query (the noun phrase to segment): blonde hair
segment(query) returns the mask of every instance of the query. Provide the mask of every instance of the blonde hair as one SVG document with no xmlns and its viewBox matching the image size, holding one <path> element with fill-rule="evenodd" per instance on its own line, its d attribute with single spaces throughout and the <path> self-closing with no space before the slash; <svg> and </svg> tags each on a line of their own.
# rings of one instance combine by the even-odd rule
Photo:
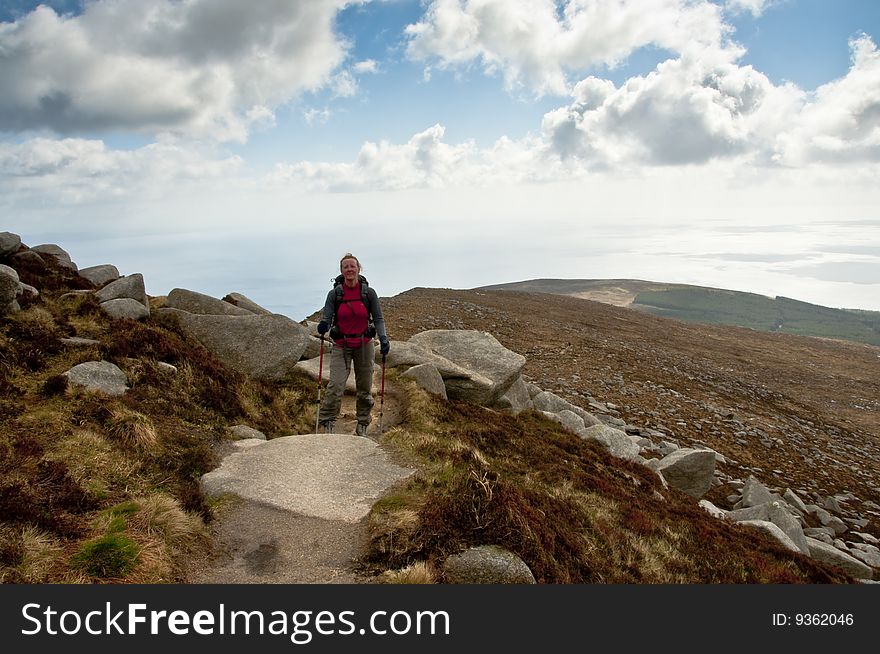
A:
<svg viewBox="0 0 880 654">
<path fill-rule="evenodd" d="M 343 262 L 347 259 L 354 259 L 357 264 L 358 268 L 358 272 L 362 272 L 362 267 L 359 261 L 356 256 L 349 252 L 349 253 L 344 254 L 339 263 L 340 267 L 340 272 L 342 272 L 342 266 Z"/>
</svg>

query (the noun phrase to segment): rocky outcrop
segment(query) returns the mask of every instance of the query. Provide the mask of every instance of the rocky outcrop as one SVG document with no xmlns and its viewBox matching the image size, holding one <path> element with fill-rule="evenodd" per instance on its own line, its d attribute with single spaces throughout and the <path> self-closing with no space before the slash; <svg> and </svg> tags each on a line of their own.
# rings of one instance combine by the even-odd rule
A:
<svg viewBox="0 0 880 654">
<path fill-rule="evenodd" d="M 494 407 L 508 412 L 515 415 L 523 411 L 534 407 L 530 393 L 527 385 L 520 375 L 514 382 L 505 394 L 499 400 Z"/>
<path fill-rule="evenodd" d="M 165 307 L 182 310 L 192 314 L 232 316 L 249 316 L 255 314 L 248 310 L 204 294 L 181 288 L 175 288 L 167 295 Z"/>
<path fill-rule="evenodd" d="M 19 235 L 9 232 L 3 231 L 5 232 L 0 232 L 0 257 L 10 255 L 16 253 L 21 246 L 21 240 Z"/>
<path fill-rule="evenodd" d="M 236 293 L 230 293 L 222 298 L 223 301 L 258 315 L 271 315 L 272 312 L 264 308 L 242 294 Z"/>
<path fill-rule="evenodd" d="M 478 403 L 490 395 L 493 384 L 492 380 L 476 372 L 461 366 L 432 351 L 428 348 L 411 342 L 402 341 L 395 342 L 386 358 L 386 367 L 390 368 L 401 367 L 410 367 L 427 363 L 434 365 L 442 377 L 448 397 L 452 397 Z M 381 363 L 381 355 L 377 349 L 376 356 L 377 363 Z"/>
<path fill-rule="evenodd" d="M 857 579 L 873 579 L 873 573 L 870 567 L 856 558 L 831 545 L 827 544 L 815 539 L 807 538 L 811 558 L 839 567 Z"/>
<path fill-rule="evenodd" d="M 580 435 L 586 440 L 590 440 L 595 441 L 601 444 L 608 450 L 610 454 L 619 458 L 635 461 L 639 459 L 640 449 L 625 432 L 605 425 L 594 425 L 583 430 Z"/>
<path fill-rule="evenodd" d="M 109 264 L 103 264 L 84 268 L 79 270 L 79 275 L 99 287 L 103 286 L 110 282 L 114 281 L 120 278 L 120 273 L 116 266 Z"/>
<path fill-rule="evenodd" d="M 141 303 L 136 300 L 129 298 L 118 298 L 101 303 L 101 308 L 110 316 L 117 319 L 143 320 L 149 318 L 150 314 L 150 310 Z"/>
<path fill-rule="evenodd" d="M 664 457 L 659 464 L 658 471 L 671 486 L 683 491 L 697 499 L 701 498 L 711 487 L 715 466 L 715 452 L 710 450 L 699 450 L 688 448 L 682 448 Z"/>
<path fill-rule="evenodd" d="M 447 399 L 447 394 L 443 379 L 435 365 L 430 363 L 426 363 L 411 367 L 401 375 L 416 380 L 419 385 L 427 391 L 438 395 L 444 399 Z"/>
<path fill-rule="evenodd" d="M 268 380 L 278 380 L 293 371 L 307 345 L 310 334 L 306 328 L 283 315 L 253 315 L 229 316 L 193 314 L 175 308 L 162 308 L 157 312 L 177 316 L 183 329 L 226 365 L 252 377 Z"/>
<path fill-rule="evenodd" d="M 551 392 L 547 391 L 539 391 L 532 399 L 532 404 L 534 408 L 541 411 L 557 413 L 566 410 L 576 413 L 584 421 L 584 427 L 590 427 L 603 424 L 594 415 Z"/>
<path fill-rule="evenodd" d="M 426 348 L 458 365 L 476 373 L 491 382 L 488 387 L 461 389 L 458 385 L 447 382 L 447 392 L 450 397 L 462 399 L 484 405 L 491 405 L 503 396 L 520 375 L 526 361 L 524 357 L 505 348 L 490 333 L 471 330 L 430 330 L 413 335 L 408 341 Z"/>
<path fill-rule="evenodd" d="M 136 273 L 118 279 L 108 284 L 94 293 L 100 303 L 116 299 L 127 298 L 133 299 L 139 302 L 149 309 L 149 303 L 145 288 L 144 279 L 142 273 Z"/>
<path fill-rule="evenodd" d="M 54 257 L 58 264 L 73 271 L 77 271 L 78 269 L 77 265 L 73 262 L 70 256 L 66 251 L 56 244 L 41 244 L 31 248 L 31 250 L 41 255 L 46 255 Z"/>
<path fill-rule="evenodd" d="M 10 269 L 14 275 L 6 271 L 6 265 L 0 271 L 0 316 L 15 312 L 18 307 L 16 299 L 20 295 L 21 284 L 15 271 Z"/>
</svg>

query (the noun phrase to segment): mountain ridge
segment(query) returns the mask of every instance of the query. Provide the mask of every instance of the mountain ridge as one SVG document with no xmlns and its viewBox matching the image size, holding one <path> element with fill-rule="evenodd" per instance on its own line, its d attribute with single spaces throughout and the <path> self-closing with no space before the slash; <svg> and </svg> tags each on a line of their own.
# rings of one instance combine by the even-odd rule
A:
<svg viewBox="0 0 880 654">
<path fill-rule="evenodd" d="M 772 297 L 756 293 L 687 284 L 656 282 L 634 279 L 571 279 L 539 278 L 515 282 L 482 286 L 474 290 L 515 291 L 543 293 L 576 297 L 628 308 L 634 310 L 696 323 L 736 325 L 764 331 L 789 333 L 824 338 L 837 338 L 880 346 L 880 312 L 856 309 L 831 308 L 783 296 Z"/>
</svg>

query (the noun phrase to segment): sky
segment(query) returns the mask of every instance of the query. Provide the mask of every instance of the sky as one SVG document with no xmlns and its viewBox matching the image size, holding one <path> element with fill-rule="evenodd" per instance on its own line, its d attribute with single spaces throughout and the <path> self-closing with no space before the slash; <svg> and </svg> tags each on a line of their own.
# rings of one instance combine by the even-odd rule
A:
<svg viewBox="0 0 880 654">
<path fill-rule="evenodd" d="M 343 253 L 355 252 L 371 285 L 386 298 L 414 287 L 466 288 L 538 278 L 626 278 L 702 285 L 793 298 L 826 306 L 880 310 L 880 3 L 867 0 L 262 0 L 0 0 L 0 231 L 16 232 L 27 245 L 58 243 L 80 267 L 112 263 L 124 274 L 142 273 L 150 295 L 164 295 L 177 286 L 219 297 L 235 291 L 298 321 L 320 308 Z"/>
</svg>

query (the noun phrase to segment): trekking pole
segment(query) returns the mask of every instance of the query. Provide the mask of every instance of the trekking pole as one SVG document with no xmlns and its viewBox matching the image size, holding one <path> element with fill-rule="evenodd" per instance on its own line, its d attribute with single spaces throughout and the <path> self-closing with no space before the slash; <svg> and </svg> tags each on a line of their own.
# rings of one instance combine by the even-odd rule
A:
<svg viewBox="0 0 880 654">
<path fill-rule="evenodd" d="M 382 356 L 381 388 L 380 395 L 380 403 L 379 426 L 379 435 L 381 436 L 383 432 L 382 426 L 384 407 L 385 381 L 385 370 L 386 356 L 384 353 Z"/>
<path fill-rule="evenodd" d="M 315 434 L 318 434 L 319 422 L 319 417 L 321 401 L 322 379 L 323 364 L 324 344 L 324 335 L 321 333 L 321 341 L 319 361 L 318 390 L 318 394 L 316 412 L 316 421 Z"/>
</svg>

